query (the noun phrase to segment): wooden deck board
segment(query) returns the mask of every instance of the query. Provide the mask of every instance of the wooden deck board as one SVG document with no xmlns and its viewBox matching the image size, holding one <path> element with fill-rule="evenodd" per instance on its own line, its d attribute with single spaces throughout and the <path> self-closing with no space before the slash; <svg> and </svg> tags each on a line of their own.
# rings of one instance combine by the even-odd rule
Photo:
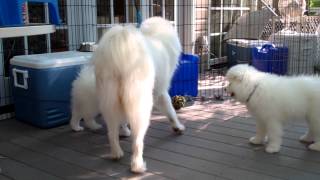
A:
<svg viewBox="0 0 320 180">
<path fill-rule="evenodd" d="M 255 123 L 253 118 L 249 117 L 242 106 L 235 106 L 221 103 L 198 104 L 179 110 L 179 116 L 188 128 L 182 136 L 173 135 L 169 123 L 163 116 L 156 112 L 152 115 L 153 120 L 145 138 L 145 148 L 144 157 L 149 171 L 139 176 L 130 172 L 131 141 L 129 137 L 121 139 L 121 145 L 126 155 L 119 161 L 112 161 L 105 156 L 110 152 L 105 129 L 94 132 L 87 131 L 76 133 L 71 131 L 67 125 L 50 129 L 41 129 L 13 120 L 0 121 L 0 179 L 91 179 L 148 179 L 152 180 L 173 179 L 215 179 L 219 180 L 226 179 L 267 179 L 288 179 L 292 180 L 307 179 L 315 180 L 320 179 L 320 153 L 307 150 L 306 146 L 297 140 L 303 134 L 307 126 L 302 122 L 295 122 L 288 124 L 285 128 L 284 142 L 280 154 L 265 154 L 263 146 L 253 146 L 248 143 L 248 138 L 255 134 Z"/>
<path fill-rule="evenodd" d="M 30 167 L 29 165 L 7 158 L 2 158 L 0 161 L 0 167 L 2 167 L 0 176 L 0 179 L 21 179 L 30 180 L 39 179 L 54 180 L 58 180 L 62 178 L 52 175 L 40 170 L 33 167 Z M 3 176 L 1 176 L 2 173 Z"/>
</svg>

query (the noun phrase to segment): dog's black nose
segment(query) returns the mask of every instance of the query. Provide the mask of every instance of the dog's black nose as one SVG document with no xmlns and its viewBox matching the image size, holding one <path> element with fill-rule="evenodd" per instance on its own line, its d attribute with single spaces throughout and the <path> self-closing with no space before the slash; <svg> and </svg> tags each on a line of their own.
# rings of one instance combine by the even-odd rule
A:
<svg viewBox="0 0 320 180">
<path fill-rule="evenodd" d="M 232 91 L 230 94 L 231 97 L 234 97 L 235 95 L 234 91 L 233 93 Z"/>
</svg>

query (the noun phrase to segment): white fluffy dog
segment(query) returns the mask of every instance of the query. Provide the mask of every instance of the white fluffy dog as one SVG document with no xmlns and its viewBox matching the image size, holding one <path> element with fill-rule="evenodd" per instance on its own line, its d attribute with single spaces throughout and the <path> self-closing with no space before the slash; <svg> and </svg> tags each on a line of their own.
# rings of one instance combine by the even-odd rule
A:
<svg viewBox="0 0 320 180">
<path fill-rule="evenodd" d="M 94 66 L 87 65 L 83 67 L 80 72 L 77 78 L 73 81 L 72 86 L 71 97 L 72 97 L 71 101 L 72 117 L 70 123 L 71 128 L 75 131 L 80 131 L 84 129 L 80 124 L 80 120 L 83 119 L 88 128 L 95 130 L 103 127 L 94 120 L 94 119 L 99 113 L 97 96 L 96 95 L 96 87 L 94 70 Z"/>
<path fill-rule="evenodd" d="M 229 82 L 227 90 L 237 100 L 245 104 L 250 112 L 256 119 L 256 135 L 250 138 L 250 142 L 254 144 L 262 144 L 267 136 L 268 143 L 266 147 L 266 152 L 273 153 L 280 151 L 280 147 L 282 143 L 283 127 L 285 121 L 291 119 L 306 119 L 309 126 L 308 132 L 300 138 L 301 141 L 306 142 L 310 142 L 309 149 L 313 150 L 320 151 L 320 113 L 319 109 L 320 105 L 320 77 L 304 76 L 290 77 L 282 76 L 261 72 L 250 66 L 246 65 L 237 65 L 229 69 L 226 76 Z"/>
<path fill-rule="evenodd" d="M 90 64 L 84 66 L 79 73 L 77 78 L 73 81 L 72 86 L 71 97 L 72 97 L 71 101 L 72 107 L 71 106 L 72 112 L 72 117 L 70 123 L 71 128 L 75 131 L 81 131 L 84 129 L 80 124 L 80 120 L 83 119 L 87 127 L 92 130 L 97 130 L 103 127 L 95 121 L 96 115 L 97 117 L 99 113 L 98 101 L 96 93 L 96 82 L 94 66 Z M 119 135 L 122 136 L 130 136 L 130 131 L 126 123 L 121 123 Z"/>
<path fill-rule="evenodd" d="M 144 137 L 148 128 L 152 109 L 154 101 L 157 106 L 169 119 L 175 131 L 182 132 L 185 128 L 179 121 L 171 103 L 171 100 L 168 91 L 171 79 L 178 63 L 178 58 L 182 50 L 177 33 L 169 21 L 162 19 L 164 18 L 154 17 L 143 22 L 140 29 L 130 26 L 116 26 L 107 31 L 103 36 L 98 45 L 93 57 L 93 62 L 95 66 L 97 88 L 97 92 L 100 110 L 107 124 L 108 130 L 109 141 L 111 149 L 111 158 L 118 159 L 124 155 L 119 143 L 119 126 L 122 120 L 127 120 L 130 125 L 133 140 L 132 148 L 133 152 L 131 166 L 132 172 L 144 172 L 146 168 L 143 158 Z"/>
</svg>

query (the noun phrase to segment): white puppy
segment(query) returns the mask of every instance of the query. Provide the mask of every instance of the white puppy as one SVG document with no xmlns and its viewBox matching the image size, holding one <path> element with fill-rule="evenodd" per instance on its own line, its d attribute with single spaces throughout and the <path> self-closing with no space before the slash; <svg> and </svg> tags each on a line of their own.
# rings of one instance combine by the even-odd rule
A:
<svg viewBox="0 0 320 180">
<path fill-rule="evenodd" d="M 267 136 L 268 142 L 265 150 L 270 153 L 274 153 L 280 151 L 280 147 L 282 143 L 283 127 L 285 121 L 291 119 L 306 119 L 309 126 L 308 132 L 300 138 L 301 141 L 306 142 L 314 142 L 308 147 L 312 150 L 320 151 L 320 113 L 319 109 L 320 105 L 320 78 L 311 76 L 299 76 L 295 77 L 279 76 L 272 74 L 261 72 L 250 66 L 246 65 L 237 65 L 229 69 L 226 76 L 229 82 L 227 90 L 237 100 L 245 104 L 250 112 L 256 119 L 256 135 L 250 139 L 250 142 L 254 144 L 262 144 Z"/>
<path fill-rule="evenodd" d="M 130 125 L 133 141 L 132 148 L 133 152 L 131 166 L 132 172 L 144 172 L 146 168 L 143 158 L 144 137 L 148 128 L 152 109 L 154 102 L 170 120 L 175 131 L 182 132 L 185 128 L 179 121 L 171 103 L 171 100 L 168 91 L 171 79 L 178 63 L 178 58 L 181 52 L 181 47 L 177 33 L 169 21 L 163 19 L 158 17 L 154 17 L 143 22 L 140 29 L 130 26 L 116 26 L 112 28 L 104 34 L 94 54 L 93 59 L 96 71 L 97 89 L 100 110 L 107 124 L 109 140 L 111 148 L 111 157 L 117 159 L 123 157 L 123 152 L 119 144 L 119 125 L 122 119 L 126 119 Z"/>
<path fill-rule="evenodd" d="M 77 78 L 73 81 L 72 86 L 71 97 L 72 97 L 71 101 L 72 107 L 71 106 L 72 112 L 72 117 L 70 123 L 71 128 L 75 131 L 81 131 L 84 129 L 80 124 L 80 120 L 83 119 L 87 127 L 92 130 L 97 130 L 103 127 L 94 120 L 99 113 L 98 101 L 96 93 L 96 81 L 94 69 L 93 65 L 89 64 L 82 67 L 79 73 Z M 126 123 L 122 123 L 120 127 L 120 131 L 119 136 L 130 136 L 130 131 Z"/>
</svg>

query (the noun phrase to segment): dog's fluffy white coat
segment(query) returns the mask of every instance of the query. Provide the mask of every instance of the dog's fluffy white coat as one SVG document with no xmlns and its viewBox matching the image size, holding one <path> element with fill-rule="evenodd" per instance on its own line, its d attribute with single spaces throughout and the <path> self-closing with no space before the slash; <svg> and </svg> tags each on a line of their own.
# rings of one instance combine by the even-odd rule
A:
<svg viewBox="0 0 320 180">
<path fill-rule="evenodd" d="M 226 76 L 229 82 L 227 89 L 229 93 L 233 94 L 235 99 L 245 104 L 250 112 L 256 119 L 256 135 L 250 139 L 250 142 L 254 144 L 262 144 L 267 136 L 268 143 L 265 150 L 270 153 L 274 153 L 280 151 L 280 147 L 282 143 L 283 126 L 286 121 L 292 119 L 306 119 L 310 129 L 299 139 L 302 141 L 312 143 L 309 147 L 312 150 L 320 151 L 320 113 L 319 109 L 320 105 L 320 78 L 315 76 L 297 76 L 295 77 L 279 76 L 272 74 L 261 72 L 250 66 L 246 65 L 237 65 L 229 69 Z"/>
<path fill-rule="evenodd" d="M 75 81 L 73 81 L 71 94 L 72 98 L 71 100 L 72 108 L 71 106 L 72 112 L 72 117 L 70 123 L 71 128 L 75 131 L 80 131 L 84 129 L 80 124 L 80 120 L 83 119 L 86 125 L 91 129 L 95 130 L 101 128 L 101 125 L 97 123 L 94 119 L 99 113 L 98 102 L 96 94 L 96 87 L 94 70 L 94 66 L 87 65 L 82 68 L 78 76 Z"/>
<path fill-rule="evenodd" d="M 98 105 L 98 101 L 96 93 L 96 81 L 94 67 L 91 63 L 82 67 L 77 77 L 72 84 L 72 89 L 71 93 L 72 97 L 71 101 L 72 107 L 71 106 L 72 112 L 72 117 L 70 123 L 71 128 L 75 131 L 82 131 L 84 128 L 80 124 L 80 120 L 83 119 L 87 127 L 92 130 L 96 130 L 102 128 L 102 126 L 96 122 L 96 118 L 100 113 Z M 120 127 L 119 135 L 122 136 L 128 137 L 131 133 L 126 123 L 122 123 Z"/>
<path fill-rule="evenodd" d="M 97 96 L 99 104 L 99 108 L 107 124 L 109 140 L 111 148 L 111 157 L 117 159 L 123 157 L 123 152 L 119 144 L 119 126 L 122 120 L 126 120 L 130 125 L 133 141 L 132 149 L 133 151 L 131 167 L 132 172 L 144 172 L 146 168 L 143 158 L 143 140 L 149 124 L 152 108 L 154 103 L 168 117 L 174 129 L 180 132 L 184 130 L 184 126 L 180 123 L 172 106 L 170 97 L 168 93 L 171 79 L 178 63 L 178 58 L 181 52 L 181 47 L 177 33 L 169 21 L 162 19 L 164 18 L 155 17 L 145 20 L 139 29 L 132 26 L 116 26 L 107 31 L 101 39 L 93 57 L 93 62 L 95 67 Z"/>
</svg>

